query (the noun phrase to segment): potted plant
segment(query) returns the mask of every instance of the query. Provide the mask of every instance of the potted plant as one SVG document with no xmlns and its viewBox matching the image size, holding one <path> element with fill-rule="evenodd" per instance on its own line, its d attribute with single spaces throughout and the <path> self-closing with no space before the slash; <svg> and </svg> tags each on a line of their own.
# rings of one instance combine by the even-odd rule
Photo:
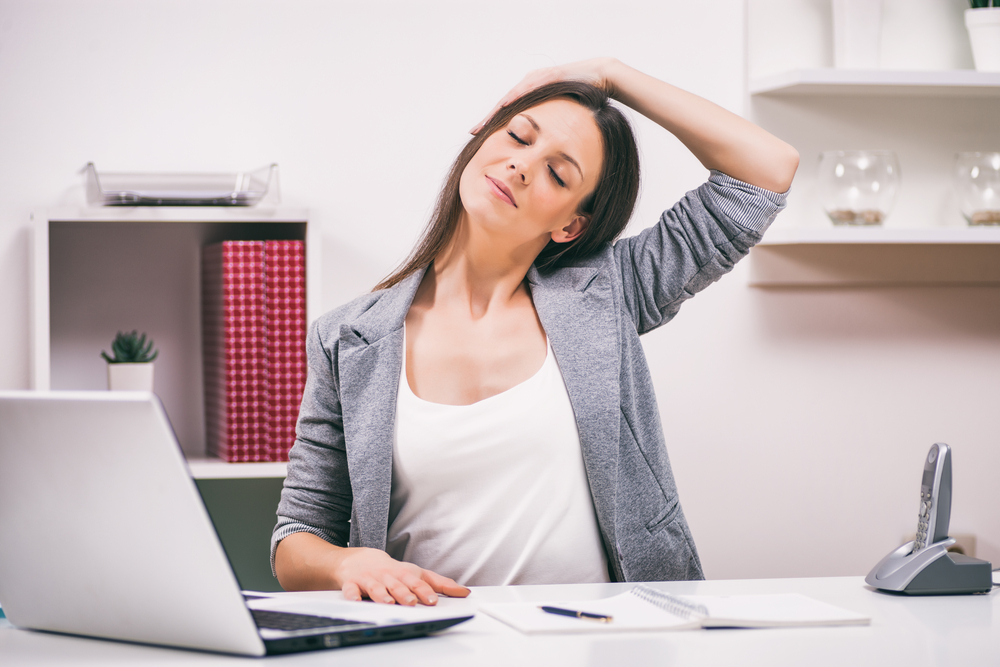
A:
<svg viewBox="0 0 1000 667">
<path fill-rule="evenodd" d="M 153 340 L 147 340 L 145 333 L 141 334 L 134 330 L 128 333 L 118 332 L 112 343 L 112 356 L 101 350 L 101 355 L 108 363 L 108 388 L 113 391 L 153 391 L 153 361 L 159 353 L 153 347 Z"/>
<path fill-rule="evenodd" d="M 976 71 L 987 72 L 1000 72 L 1000 0 L 970 0 L 971 7 L 965 11 L 965 21 L 969 34 Z"/>
</svg>

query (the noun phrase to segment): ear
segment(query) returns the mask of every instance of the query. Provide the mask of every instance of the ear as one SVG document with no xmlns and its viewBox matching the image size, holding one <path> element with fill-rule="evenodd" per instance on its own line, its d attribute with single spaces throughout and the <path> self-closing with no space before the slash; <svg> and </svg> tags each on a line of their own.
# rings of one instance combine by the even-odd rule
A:
<svg viewBox="0 0 1000 667">
<path fill-rule="evenodd" d="M 552 233 L 551 237 L 554 242 L 559 243 L 568 243 L 580 237 L 586 230 L 590 222 L 589 216 L 579 215 L 573 218 L 568 225 Z"/>
</svg>

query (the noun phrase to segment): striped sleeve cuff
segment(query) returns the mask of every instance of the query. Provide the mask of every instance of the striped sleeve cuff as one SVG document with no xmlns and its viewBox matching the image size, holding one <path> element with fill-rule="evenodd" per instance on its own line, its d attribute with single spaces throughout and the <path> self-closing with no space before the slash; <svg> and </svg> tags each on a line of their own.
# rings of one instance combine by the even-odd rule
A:
<svg viewBox="0 0 1000 667">
<path fill-rule="evenodd" d="M 705 191 L 722 212 L 733 222 L 743 228 L 761 235 L 785 206 L 787 193 L 775 193 L 760 187 L 752 185 L 731 177 L 717 170 L 712 170 Z"/>
<path fill-rule="evenodd" d="M 270 562 L 272 575 L 277 577 L 275 569 L 275 556 L 277 547 L 280 541 L 294 533 L 301 532 L 307 532 L 315 535 L 332 544 L 336 544 L 335 540 L 325 532 L 319 529 L 297 521 L 287 517 L 279 516 L 276 526 L 272 534 L 270 550 Z"/>
</svg>

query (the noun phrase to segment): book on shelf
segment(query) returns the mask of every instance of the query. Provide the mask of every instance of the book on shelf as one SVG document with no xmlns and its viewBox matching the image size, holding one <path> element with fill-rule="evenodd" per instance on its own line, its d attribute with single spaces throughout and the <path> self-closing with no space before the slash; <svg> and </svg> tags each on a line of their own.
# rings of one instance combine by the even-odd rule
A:
<svg viewBox="0 0 1000 667">
<path fill-rule="evenodd" d="M 204 247 L 202 255 L 202 302 L 206 432 L 209 453 L 230 462 L 285 461 L 295 435 L 295 425 L 305 381 L 305 278 L 304 245 L 302 241 L 225 241 Z"/>
<path fill-rule="evenodd" d="M 266 339 L 263 244 L 255 242 L 228 241 L 204 247 L 202 257 L 202 294 L 203 370 L 205 381 L 205 413 L 207 446 L 210 453 L 228 461 L 267 461 L 266 427 L 264 418 L 266 407 Z"/>
<path fill-rule="evenodd" d="M 798 594 L 736 595 L 725 596 L 675 595 L 641 584 L 626 592 L 606 599 L 545 604 L 521 603 L 500 603 L 481 605 L 481 611 L 525 633 L 561 633 L 686 630 L 705 628 L 753 628 L 858 625 L 871 623 L 867 616 Z M 564 612 L 582 612 L 588 616 L 582 619 Z M 558 611 L 545 611 L 542 607 L 554 608 Z"/>
<path fill-rule="evenodd" d="M 306 378 L 305 337 L 306 333 L 305 272 L 304 244 L 300 241 L 266 241 L 265 246 L 265 290 L 267 341 L 267 442 L 269 461 L 287 461 L 289 450 L 294 442 L 296 424 Z"/>
</svg>

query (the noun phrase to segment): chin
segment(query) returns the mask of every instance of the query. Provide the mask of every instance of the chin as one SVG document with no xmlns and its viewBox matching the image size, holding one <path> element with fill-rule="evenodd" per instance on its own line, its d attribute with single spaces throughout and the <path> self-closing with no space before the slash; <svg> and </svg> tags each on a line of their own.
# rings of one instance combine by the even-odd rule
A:
<svg viewBox="0 0 1000 667">
<path fill-rule="evenodd" d="M 481 191 L 470 189 L 464 180 L 460 182 L 459 197 L 464 212 L 467 217 L 482 222 L 499 222 L 496 198 L 483 187 Z"/>
</svg>

